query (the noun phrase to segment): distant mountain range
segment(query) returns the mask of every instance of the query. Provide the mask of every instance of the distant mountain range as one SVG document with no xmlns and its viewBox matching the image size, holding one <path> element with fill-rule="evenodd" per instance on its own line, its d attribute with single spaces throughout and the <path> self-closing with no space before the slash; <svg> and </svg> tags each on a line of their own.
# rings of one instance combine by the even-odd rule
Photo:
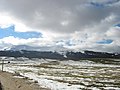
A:
<svg viewBox="0 0 120 90">
<path fill-rule="evenodd" d="M 58 51 L 56 52 L 63 51 L 67 51 L 68 49 L 64 47 L 59 45 L 53 46 L 40 46 L 36 47 L 25 45 L 15 45 L 17 46 L 13 46 L 9 49 L 15 51 L 25 50 L 30 51 Z"/>
<path fill-rule="evenodd" d="M 65 48 L 58 46 L 60 47 L 33 47 L 24 45 L 21 45 L 17 46 L 13 46 L 10 50 L 6 50 L 0 51 L 0 56 L 14 57 L 18 58 L 16 57 L 20 57 L 35 58 L 39 58 L 48 59 L 52 59 L 67 60 L 77 60 L 89 58 L 116 58 L 120 59 L 120 54 L 116 53 L 99 52 L 91 51 L 87 51 L 87 50 L 83 52 L 77 51 L 78 52 L 71 51 L 73 50 L 68 50 Z"/>
</svg>

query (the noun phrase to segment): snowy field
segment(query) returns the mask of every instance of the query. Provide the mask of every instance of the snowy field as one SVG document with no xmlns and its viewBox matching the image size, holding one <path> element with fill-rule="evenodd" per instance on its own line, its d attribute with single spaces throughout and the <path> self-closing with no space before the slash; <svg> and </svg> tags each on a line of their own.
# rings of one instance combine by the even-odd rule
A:
<svg viewBox="0 0 120 90">
<path fill-rule="evenodd" d="M 112 59 L 112 62 L 118 62 L 115 64 L 107 64 L 97 63 L 90 60 L 82 60 L 78 61 L 66 60 L 61 61 L 59 60 L 41 59 L 37 59 L 19 58 L 4 58 L 5 62 L 6 63 L 9 61 L 11 62 L 9 64 L 4 64 L 4 71 L 10 72 L 14 73 L 19 76 L 20 75 L 25 76 L 23 77 L 29 78 L 30 81 L 33 81 L 39 84 L 40 86 L 49 88 L 52 90 L 120 90 L 120 60 L 118 59 Z M 2 57 L 1 60 L 3 59 Z"/>
</svg>

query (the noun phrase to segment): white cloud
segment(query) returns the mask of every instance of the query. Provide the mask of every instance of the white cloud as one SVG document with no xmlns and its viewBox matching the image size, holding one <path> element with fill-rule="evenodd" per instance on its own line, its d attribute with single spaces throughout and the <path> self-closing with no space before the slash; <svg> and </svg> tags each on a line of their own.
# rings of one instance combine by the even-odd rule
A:
<svg viewBox="0 0 120 90">
<path fill-rule="evenodd" d="M 115 40 L 120 38 L 120 27 L 112 27 L 114 28 L 109 28 L 111 29 L 107 31 L 106 34 L 107 36 L 113 39 L 115 39 Z"/>
</svg>

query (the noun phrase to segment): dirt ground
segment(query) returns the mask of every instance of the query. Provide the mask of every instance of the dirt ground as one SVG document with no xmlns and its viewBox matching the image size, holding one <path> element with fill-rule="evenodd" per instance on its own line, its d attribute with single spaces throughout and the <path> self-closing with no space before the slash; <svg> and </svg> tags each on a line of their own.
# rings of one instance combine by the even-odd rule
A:
<svg viewBox="0 0 120 90">
<path fill-rule="evenodd" d="M 49 89 L 43 88 L 39 86 L 34 82 L 30 82 L 28 79 L 22 78 L 16 78 L 14 75 L 14 74 L 9 73 L 5 72 L 1 72 L 0 70 L 0 80 L 2 88 L 2 90 L 51 90 Z"/>
</svg>

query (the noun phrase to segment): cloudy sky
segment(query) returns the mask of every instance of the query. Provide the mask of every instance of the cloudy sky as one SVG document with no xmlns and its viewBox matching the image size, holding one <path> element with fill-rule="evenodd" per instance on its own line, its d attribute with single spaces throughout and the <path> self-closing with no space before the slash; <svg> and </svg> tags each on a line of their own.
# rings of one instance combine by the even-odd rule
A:
<svg viewBox="0 0 120 90">
<path fill-rule="evenodd" d="M 11 47 L 13 45 L 20 45 L 41 46 L 60 46 L 71 49 L 78 50 L 89 50 L 113 52 L 120 52 L 120 39 L 119 41 L 120 35 L 120 0 L 0 0 L 0 49 L 3 49 Z"/>
</svg>

